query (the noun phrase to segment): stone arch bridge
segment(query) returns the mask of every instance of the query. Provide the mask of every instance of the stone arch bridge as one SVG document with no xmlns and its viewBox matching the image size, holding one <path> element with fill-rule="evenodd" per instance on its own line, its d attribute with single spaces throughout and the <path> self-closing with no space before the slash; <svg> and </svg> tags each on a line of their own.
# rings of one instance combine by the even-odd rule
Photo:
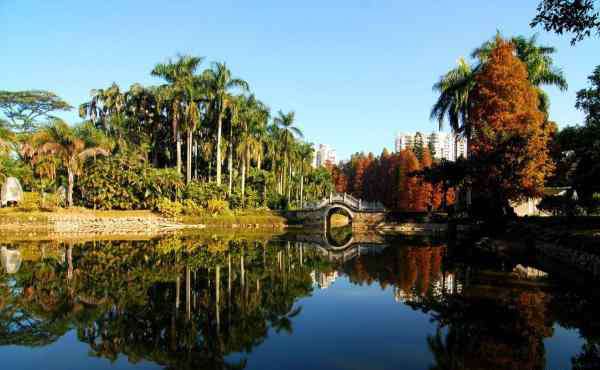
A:
<svg viewBox="0 0 600 370">
<path fill-rule="evenodd" d="M 333 213 L 339 212 L 345 214 L 350 220 L 353 230 L 366 230 L 375 228 L 384 221 L 387 212 L 383 205 L 379 202 L 367 202 L 345 193 L 341 194 L 337 194 L 331 193 L 329 197 L 324 199 L 320 202 L 305 204 L 303 208 L 298 210 L 289 211 L 288 216 L 292 219 L 301 224 L 308 227 L 318 227 L 327 230 L 330 226 L 330 218 Z"/>
</svg>

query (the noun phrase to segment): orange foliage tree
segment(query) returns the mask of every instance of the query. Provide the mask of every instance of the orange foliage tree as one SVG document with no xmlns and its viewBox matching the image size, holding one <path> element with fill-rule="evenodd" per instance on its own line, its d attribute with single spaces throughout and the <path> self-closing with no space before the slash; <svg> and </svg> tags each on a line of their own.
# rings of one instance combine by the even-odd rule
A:
<svg viewBox="0 0 600 370">
<path fill-rule="evenodd" d="M 469 111 L 469 116 L 473 134 L 469 143 L 469 150 L 472 157 L 480 163 L 477 173 L 473 177 L 473 190 L 501 201 L 514 200 L 541 195 L 545 178 L 551 173 L 553 166 L 549 156 L 548 143 L 552 125 L 548 124 L 545 114 L 540 111 L 538 93 L 528 80 L 526 65 L 516 56 L 512 44 L 498 37 L 497 45 L 477 76 Z"/>
</svg>

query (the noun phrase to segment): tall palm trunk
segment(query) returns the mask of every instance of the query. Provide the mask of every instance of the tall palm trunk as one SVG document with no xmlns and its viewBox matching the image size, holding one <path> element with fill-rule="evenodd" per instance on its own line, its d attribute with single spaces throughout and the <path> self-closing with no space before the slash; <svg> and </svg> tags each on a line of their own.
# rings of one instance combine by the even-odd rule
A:
<svg viewBox="0 0 600 370">
<path fill-rule="evenodd" d="M 222 133 L 222 114 L 221 107 L 219 107 L 218 121 L 217 140 L 217 151 L 216 162 L 217 160 L 216 167 L 216 179 L 217 185 L 221 185 L 221 167 L 222 162 L 221 157 Z"/>
<path fill-rule="evenodd" d="M 249 155 L 249 150 L 247 147 L 245 150 L 244 157 L 242 161 L 241 178 L 241 191 L 242 207 L 245 203 L 245 182 L 246 178 L 247 162 L 246 158 L 247 159 Z"/>
<path fill-rule="evenodd" d="M 262 155 L 259 150 L 257 161 L 257 169 L 260 170 L 261 170 L 262 160 Z"/>
<path fill-rule="evenodd" d="M 68 179 L 67 198 L 67 202 L 69 207 L 73 207 L 73 198 L 74 178 L 74 174 L 73 169 L 69 168 L 67 169 L 68 173 Z"/>
<path fill-rule="evenodd" d="M 191 129 L 187 129 L 187 150 L 186 173 L 186 182 L 188 185 L 191 181 L 192 177 L 192 146 L 193 134 Z"/>
<path fill-rule="evenodd" d="M 232 192 L 233 180 L 233 153 L 232 132 L 232 127 L 230 127 L 229 143 L 228 162 L 229 183 L 228 188 L 228 196 L 231 196 Z"/>
<path fill-rule="evenodd" d="M 182 142 L 180 133 L 178 132 L 176 135 L 176 169 L 178 174 L 181 174 L 182 164 L 182 149 L 181 151 Z"/>
<path fill-rule="evenodd" d="M 304 174 L 302 173 L 300 180 L 300 208 L 303 208 L 303 204 L 304 200 L 303 192 Z"/>
</svg>

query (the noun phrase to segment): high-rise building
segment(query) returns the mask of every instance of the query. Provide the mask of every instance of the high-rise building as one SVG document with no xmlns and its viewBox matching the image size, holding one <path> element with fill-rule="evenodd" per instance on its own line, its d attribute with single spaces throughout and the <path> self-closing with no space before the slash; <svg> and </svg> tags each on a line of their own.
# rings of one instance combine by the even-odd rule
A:
<svg viewBox="0 0 600 370">
<path fill-rule="evenodd" d="M 315 165 L 317 167 L 325 166 L 327 163 L 334 164 L 336 163 L 336 151 L 328 145 L 324 144 L 320 144 L 316 152 L 316 156 Z"/>
<path fill-rule="evenodd" d="M 466 157 L 467 151 L 466 141 L 460 137 L 458 140 L 454 134 L 439 132 L 433 132 L 426 136 L 419 132 L 414 133 L 398 133 L 395 140 L 395 146 L 396 152 L 409 148 L 412 148 L 419 143 L 425 148 L 425 147 L 429 148 L 432 153 L 434 158 L 455 161 L 457 157 Z"/>
</svg>

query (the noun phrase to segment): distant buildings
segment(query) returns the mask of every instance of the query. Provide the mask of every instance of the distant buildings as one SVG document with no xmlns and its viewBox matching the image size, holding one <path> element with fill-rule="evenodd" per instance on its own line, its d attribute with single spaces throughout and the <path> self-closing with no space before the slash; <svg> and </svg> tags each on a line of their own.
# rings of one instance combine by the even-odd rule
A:
<svg viewBox="0 0 600 370">
<path fill-rule="evenodd" d="M 467 153 L 467 148 L 466 141 L 460 137 L 457 142 L 455 135 L 441 132 L 433 132 L 426 136 L 419 132 L 414 133 L 397 133 L 395 140 L 395 151 L 398 152 L 402 150 L 420 145 L 425 148 L 429 148 L 432 152 L 434 158 L 439 159 L 445 159 L 451 161 L 455 161 L 457 157 L 466 157 Z"/>
<path fill-rule="evenodd" d="M 320 144 L 317 149 L 314 164 L 315 167 L 320 167 L 325 166 L 328 162 L 332 164 L 336 164 L 336 151 L 328 145 L 324 144 Z"/>
<path fill-rule="evenodd" d="M 317 287 L 321 289 L 325 289 L 329 288 L 338 277 L 338 272 L 336 271 L 324 272 L 320 272 L 315 270 L 310 273 L 311 278 L 314 287 Z"/>
</svg>

